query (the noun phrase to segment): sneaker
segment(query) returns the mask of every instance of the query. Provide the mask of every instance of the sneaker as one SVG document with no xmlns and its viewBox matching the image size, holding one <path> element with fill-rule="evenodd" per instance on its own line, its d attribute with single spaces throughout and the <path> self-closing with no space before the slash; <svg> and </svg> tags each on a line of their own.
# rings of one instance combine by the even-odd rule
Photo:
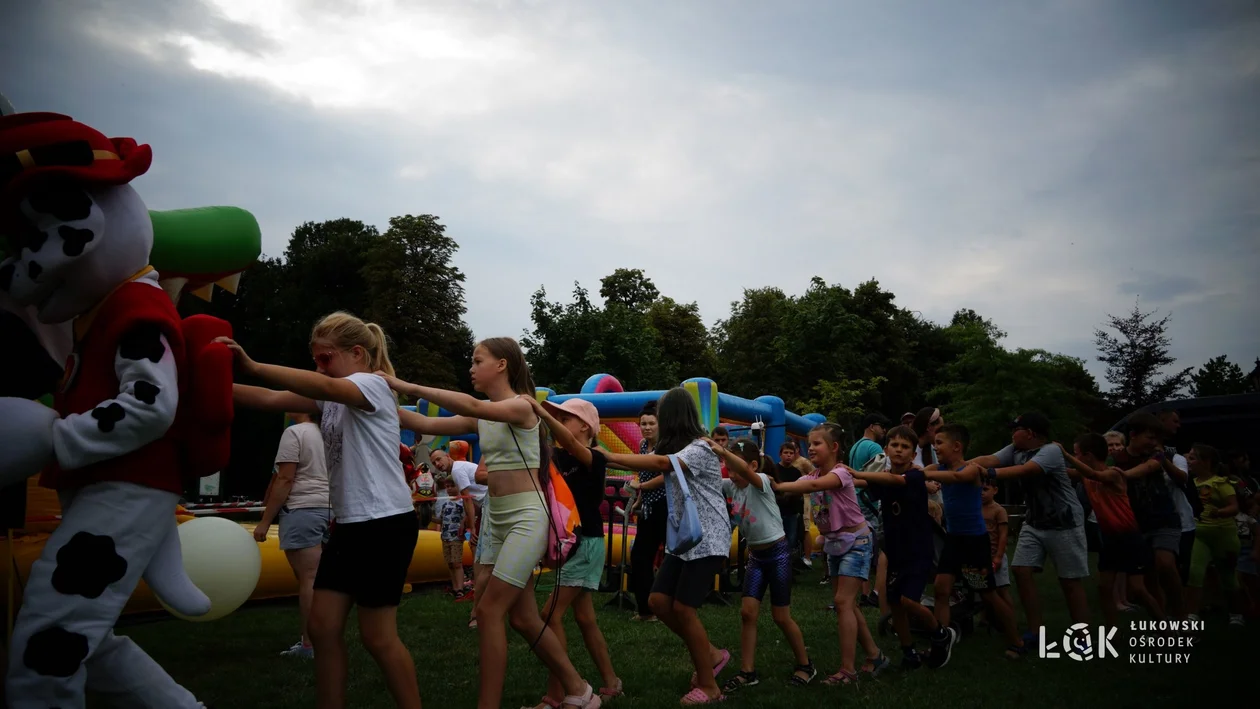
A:
<svg viewBox="0 0 1260 709">
<path fill-rule="evenodd" d="M 952 654 L 953 646 L 957 643 L 958 635 L 956 630 L 951 627 L 944 627 L 932 639 L 932 646 L 926 662 L 930 668 L 943 668 L 948 662 Z"/>
<path fill-rule="evenodd" d="M 900 666 L 902 670 L 912 670 L 919 669 L 923 663 L 923 657 L 916 651 L 912 649 L 903 652 L 903 657 Z"/>
<path fill-rule="evenodd" d="M 1240 614 L 1230 614 L 1229 625 L 1233 627 L 1245 627 L 1245 622 L 1243 616 Z"/>
<path fill-rule="evenodd" d="M 304 646 L 300 640 L 288 649 L 279 654 L 284 657 L 293 657 L 303 659 L 313 659 L 314 655 L 313 647 Z"/>
<path fill-rule="evenodd" d="M 470 602 L 474 600 L 474 592 L 469 590 L 460 590 L 454 594 L 454 602 L 458 603 L 463 602 Z"/>
<path fill-rule="evenodd" d="M 820 585 L 825 586 L 830 585 L 830 580 L 831 580 L 829 575 L 825 574 L 820 581 Z"/>
<path fill-rule="evenodd" d="M 877 591 L 872 591 L 871 593 L 859 596 L 859 607 L 879 608 L 879 600 Z"/>
<path fill-rule="evenodd" d="M 806 557 L 801 557 L 800 562 L 808 569 L 812 569 L 813 564 L 810 558 Z"/>
</svg>

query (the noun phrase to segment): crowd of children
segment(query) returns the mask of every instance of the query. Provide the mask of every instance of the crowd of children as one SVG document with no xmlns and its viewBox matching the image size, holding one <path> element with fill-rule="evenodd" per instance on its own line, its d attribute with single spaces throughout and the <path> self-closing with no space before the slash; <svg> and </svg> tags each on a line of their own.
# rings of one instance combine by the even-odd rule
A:
<svg viewBox="0 0 1260 709">
<path fill-rule="evenodd" d="M 1090 622 L 1084 587 L 1091 545 L 1098 551 L 1098 592 L 1107 625 L 1136 602 L 1155 619 L 1198 620 L 1206 586 L 1219 590 L 1235 626 L 1260 602 L 1256 515 L 1260 499 L 1246 457 L 1195 444 L 1184 457 L 1163 442 L 1175 429 L 1175 416 L 1133 415 L 1125 432 L 1082 435 L 1067 448 L 1052 441 L 1049 420 L 1033 411 L 1012 422 L 1012 444 L 991 455 L 968 458 L 969 432 L 930 406 L 893 427 L 878 413 L 866 418 L 860 440 L 844 456 L 841 427 L 825 422 L 808 433 L 808 462 L 789 441 L 775 463 L 754 439 L 727 440 L 726 430 L 704 431 L 692 396 L 674 388 L 642 411 L 639 455 L 617 454 L 599 448 L 596 407 L 582 399 L 539 403 L 521 348 L 510 338 L 485 339 L 472 351 L 471 383 L 484 398 L 397 380 L 380 327 L 337 312 L 317 323 L 310 342 L 315 372 L 256 363 L 228 339 L 242 372 L 275 388 L 235 385 L 237 405 L 312 417 L 323 441 L 327 497 L 327 540 L 313 564 L 300 654 L 314 657 L 319 708 L 346 707 L 345 619 L 358 606 L 361 641 L 380 667 L 398 707 L 420 707 L 414 664 L 397 635 L 397 608 L 420 526 L 398 452 L 399 430 L 443 436 L 478 434 L 482 458 L 475 464 L 435 449 L 429 457 L 437 478 L 423 483 L 442 491 L 434 511 L 455 600 L 472 600 L 469 625 L 479 630 L 480 708 L 500 707 L 507 664 L 506 622 L 523 637 L 550 673 L 539 707 L 597 707 L 624 693 L 591 599 L 605 568 L 602 504 L 608 466 L 635 471 L 633 507 L 638 529 L 631 559 L 631 587 L 638 600 L 637 620 L 659 620 L 681 640 L 695 669 L 681 704 L 706 704 L 762 683 L 756 662 L 757 618 L 768 590 L 772 616 L 796 659 L 786 681 L 805 686 L 818 675 L 791 607 L 794 566 L 810 567 L 811 549 L 824 556 L 837 619 L 841 664 L 823 683 L 849 685 L 893 666 L 876 644 L 860 607 L 879 605 L 902 646 L 901 668 L 945 667 L 960 636 L 951 601 L 959 584 L 980 597 L 987 619 L 1004 636 L 1006 658 L 1020 659 L 1043 619 L 1032 575 L 1052 559 L 1073 623 Z M 719 685 L 731 653 L 714 645 L 697 613 L 727 565 L 733 524 L 747 544 L 738 671 Z M 555 588 L 540 610 L 534 595 L 535 572 L 556 532 L 549 472 L 554 466 L 574 499 L 578 540 L 557 568 Z M 562 620 L 571 611 L 603 684 L 597 691 L 572 666 Z M 1011 517 L 995 500 L 1001 480 L 1019 479 L 1027 504 L 1009 563 Z M 286 474 L 258 532 L 263 535 L 286 499 L 296 507 L 292 472 L 307 460 L 293 451 L 276 457 Z M 699 537 L 679 548 L 666 531 L 688 504 L 699 525 Z M 399 409 L 397 394 L 424 399 L 456 414 L 436 419 Z M 1020 635 L 1009 584 L 1014 575 L 1029 633 Z M 472 589 L 464 577 L 464 539 L 475 549 Z M 802 511 L 818 526 L 818 539 L 803 535 Z M 915 648 L 915 630 L 930 638 L 924 653 Z"/>
</svg>

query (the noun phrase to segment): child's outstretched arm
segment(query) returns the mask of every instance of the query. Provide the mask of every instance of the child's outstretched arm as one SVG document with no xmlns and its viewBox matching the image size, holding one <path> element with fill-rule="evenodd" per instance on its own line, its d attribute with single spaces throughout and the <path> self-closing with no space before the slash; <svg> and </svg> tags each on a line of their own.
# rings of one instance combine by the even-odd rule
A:
<svg viewBox="0 0 1260 709">
<path fill-rule="evenodd" d="M 966 483 L 975 482 L 980 476 L 982 471 L 979 466 L 972 464 L 966 466 L 963 470 L 959 471 L 945 470 L 938 470 L 933 465 L 923 469 L 926 480 L 949 484 Z"/>
<path fill-rule="evenodd" d="M 1062 444 L 1057 444 L 1062 451 L 1065 459 L 1072 468 L 1076 470 L 1083 476 L 1101 482 L 1115 482 L 1117 473 L 1113 470 L 1108 468 L 1096 469 L 1089 466 L 1069 452 Z"/>
<path fill-rule="evenodd" d="M 227 337 L 217 337 L 214 341 L 226 345 L 233 353 L 237 365 L 242 373 L 261 379 L 267 383 L 314 401 L 329 401 L 367 410 L 371 410 L 371 404 L 358 386 L 348 379 L 331 377 L 313 371 L 260 363 L 253 361 L 239 344 Z"/>
<path fill-rule="evenodd" d="M 866 481 L 868 484 L 903 486 L 906 484 L 905 479 L 903 476 L 887 472 L 868 472 L 856 470 L 849 470 L 855 479 Z"/>
<path fill-rule="evenodd" d="M 731 474 L 736 475 L 759 490 L 763 488 L 763 480 L 761 475 L 754 474 L 742 458 L 706 437 L 702 439 L 720 458 L 726 461 L 728 469 Z"/>
<path fill-rule="evenodd" d="M 386 379 L 392 389 L 399 393 L 428 401 L 457 415 L 490 421 L 504 422 L 523 427 L 531 426 L 535 416 L 531 406 L 526 402 L 516 397 L 500 401 L 492 401 L 479 399 L 464 393 L 445 389 L 421 386 L 387 375 L 383 372 L 376 373 Z"/>
<path fill-rule="evenodd" d="M 452 436 L 477 432 L 477 420 L 463 416 L 445 417 L 431 417 L 401 408 L 398 411 L 401 429 L 408 430 L 424 435 Z"/>
<path fill-rule="evenodd" d="M 548 427 L 558 444 L 576 458 L 581 465 L 589 467 L 594 459 L 590 448 L 583 444 L 563 425 L 546 410 L 536 398 L 521 394 L 518 398 L 524 400 L 531 405 L 536 415 L 540 417 Z"/>
<path fill-rule="evenodd" d="M 315 400 L 287 391 L 282 391 L 247 385 L 233 384 L 233 399 L 236 406 L 258 410 L 279 413 L 305 413 L 314 415 L 319 413 L 319 408 Z"/>
<path fill-rule="evenodd" d="M 620 454 L 609 451 L 604 454 L 609 464 L 629 470 L 642 470 L 666 473 L 672 472 L 673 468 L 672 464 L 667 456 L 651 454 Z M 680 459 L 679 464 L 685 468 L 685 464 Z"/>
</svg>

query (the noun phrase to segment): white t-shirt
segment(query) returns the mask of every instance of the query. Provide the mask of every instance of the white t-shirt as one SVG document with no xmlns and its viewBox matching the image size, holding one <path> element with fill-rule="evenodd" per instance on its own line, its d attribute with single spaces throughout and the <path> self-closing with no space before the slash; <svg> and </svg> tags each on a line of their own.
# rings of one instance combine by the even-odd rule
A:
<svg viewBox="0 0 1260 709">
<path fill-rule="evenodd" d="M 321 428 L 330 483 L 330 497 L 336 521 L 348 524 L 413 512 L 412 500 L 399 456 L 400 430 L 396 399 L 384 379 L 373 374 L 355 373 L 346 378 L 359 388 L 373 409 L 369 411 L 333 402 L 317 402 L 322 412 Z"/>
<path fill-rule="evenodd" d="M 329 508 L 329 482 L 325 459 L 324 443 L 319 426 L 312 423 L 299 423 L 284 429 L 274 463 L 295 463 L 297 467 L 293 483 L 287 499 L 284 504 L 288 509 Z"/>
<path fill-rule="evenodd" d="M 916 452 L 913 464 L 915 468 L 922 469 L 929 465 L 938 463 L 934 450 L 929 449 L 929 456 L 927 460 L 924 460 L 922 446 L 916 446 Z M 943 492 L 938 488 L 937 492 L 929 494 L 929 499 L 934 501 L 943 506 L 944 506 Z M 885 469 L 891 471 L 891 464 L 887 463 Z"/>
<path fill-rule="evenodd" d="M 472 463 L 464 461 L 453 461 L 451 474 L 455 482 L 456 488 L 463 494 L 471 495 L 479 506 L 483 503 L 488 490 L 487 486 L 475 483 L 475 476 L 478 466 Z"/>
<path fill-rule="evenodd" d="M 1165 472 L 1164 477 L 1171 490 L 1171 496 L 1180 518 L 1182 533 L 1196 531 L 1196 522 L 1192 506 L 1186 496 L 1183 488 Z M 1184 456 L 1177 454 L 1172 457 L 1173 466 L 1184 472 L 1188 471 L 1188 464 Z"/>
</svg>

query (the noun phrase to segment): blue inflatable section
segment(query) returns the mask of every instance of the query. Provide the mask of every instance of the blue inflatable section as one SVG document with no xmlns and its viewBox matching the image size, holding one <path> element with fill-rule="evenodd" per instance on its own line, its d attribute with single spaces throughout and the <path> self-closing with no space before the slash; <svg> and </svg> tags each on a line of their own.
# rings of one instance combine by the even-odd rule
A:
<svg viewBox="0 0 1260 709">
<path fill-rule="evenodd" d="M 754 436 L 751 425 L 760 422 L 764 428 L 764 451 L 777 462 L 782 444 L 790 437 L 805 439 L 812 428 L 826 419 L 819 413 L 800 415 L 787 411 L 783 400 L 776 396 L 762 396 L 752 400 L 717 391 L 716 384 L 706 379 L 693 379 L 681 384 L 697 397 L 702 419 L 721 420 L 734 437 Z M 598 374 L 589 378 L 578 394 L 556 394 L 552 389 L 540 388 L 536 391 L 539 399 L 561 403 L 571 398 L 581 398 L 594 404 L 603 419 L 635 419 L 647 402 L 659 399 L 665 392 L 661 390 L 630 392 L 618 391 L 595 393 L 597 388 L 607 388 L 608 374 Z M 476 435 L 454 437 L 471 443 L 473 461 L 481 457 Z M 401 407 L 411 411 L 430 411 L 429 401 L 420 401 L 418 405 Z M 412 431 L 402 431 L 402 442 L 414 446 L 415 436 Z M 437 416 L 452 416 L 451 412 L 439 408 Z M 716 401 L 716 411 L 710 411 L 710 403 Z"/>
</svg>

